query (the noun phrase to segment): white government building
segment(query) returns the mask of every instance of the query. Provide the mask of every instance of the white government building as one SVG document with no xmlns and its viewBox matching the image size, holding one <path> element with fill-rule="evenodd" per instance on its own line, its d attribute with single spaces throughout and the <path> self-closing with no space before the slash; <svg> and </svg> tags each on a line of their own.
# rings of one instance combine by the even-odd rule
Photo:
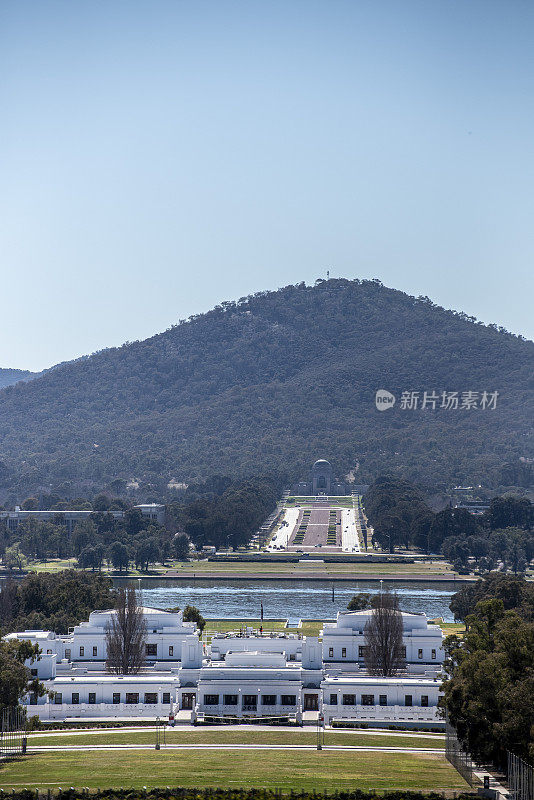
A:
<svg viewBox="0 0 534 800">
<path fill-rule="evenodd" d="M 29 667 L 45 684 L 51 694 L 41 698 L 29 694 L 24 700 L 29 716 L 38 715 L 42 721 L 81 719 L 177 717 L 195 723 L 215 719 L 277 718 L 301 722 L 320 714 L 328 725 L 335 720 L 365 722 L 371 725 L 398 724 L 414 727 L 441 727 L 443 722 L 437 713 L 443 657 L 441 627 L 428 623 L 425 615 L 402 613 L 406 667 L 393 678 L 371 677 L 364 667 L 364 627 L 372 612 L 339 612 L 335 622 L 323 624 L 322 639 L 290 633 L 260 633 L 249 628 L 233 633 L 213 635 L 210 645 L 201 641 L 195 623 L 183 621 L 182 613 L 143 608 L 146 623 L 145 664 L 138 674 L 121 676 L 106 672 L 106 633 L 113 611 L 95 611 L 66 635 L 34 630 L 8 634 L 5 639 L 24 639 L 40 645 L 41 657 Z"/>
</svg>

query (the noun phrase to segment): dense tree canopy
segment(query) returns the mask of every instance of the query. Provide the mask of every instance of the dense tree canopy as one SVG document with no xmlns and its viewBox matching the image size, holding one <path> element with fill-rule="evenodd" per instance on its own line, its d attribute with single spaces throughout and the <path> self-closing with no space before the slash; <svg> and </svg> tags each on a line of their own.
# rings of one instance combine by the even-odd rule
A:
<svg viewBox="0 0 534 800">
<path fill-rule="evenodd" d="M 47 484 L 100 485 L 135 477 L 159 487 L 175 476 L 185 482 L 220 471 L 235 477 L 269 470 L 295 478 L 306 474 L 319 453 L 326 454 L 341 475 L 353 469 L 358 482 L 369 482 L 387 464 L 392 471 L 407 478 L 442 483 L 487 480 L 491 485 L 531 485 L 533 465 L 525 458 L 531 424 L 530 401 L 533 344 L 456 312 L 446 311 L 425 298 L 414 298 L 373 281 L 334 279 L 311 286 L 300 284 L 222 304 L 145 341 L 128 344 L 59 366 L 36 379 L 0 390 L 0 489 L 6 495 L 32 491 Z M 500 392 L 496 410 L 401 409 L 400 395 L 402 391 Z M 384 414 L 375 408 L 375 392 L 382 387 L 394 392 L 400 401 Z"/>
<path fill-rule="evenodd" d="M 489 579 L 463 591 L 461 602 L 454 598 L 451 607 L 463 606 L 465 612 L 479 596 L 473 611 L 465 616 L 467 631 L 464 637 L 450 636 L 446 641 L 448 679 L 444 683 L 444 700 L 451 722 L 475 759 L 484 762 L 491 761 L 500 766 L 505 764 L 507 750 L 534 763 L 534 594 L 525 581 L 503 576 L 498 579 Z"/>
</svg>

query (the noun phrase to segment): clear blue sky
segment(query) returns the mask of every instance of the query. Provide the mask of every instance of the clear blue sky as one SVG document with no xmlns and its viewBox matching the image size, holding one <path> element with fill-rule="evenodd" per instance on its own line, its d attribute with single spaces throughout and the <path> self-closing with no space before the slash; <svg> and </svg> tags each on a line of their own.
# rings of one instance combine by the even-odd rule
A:
<svg viewBox="0 0 534 800">
<path fill-rule="evenodd" d="M 1 167 L 0 230 L 1 263 L 0 366 L 37 369 L 96 350 L 153 334 L 224 299 L 324 276 L 379 277 L 384 283 L 532 337 L 534 282 L 534 4 L 517 0 L 360 0 L 208 1 L 198 0 L 104 1 L 4 0 L 0 7 L 0 149 Z"/>
</svg>

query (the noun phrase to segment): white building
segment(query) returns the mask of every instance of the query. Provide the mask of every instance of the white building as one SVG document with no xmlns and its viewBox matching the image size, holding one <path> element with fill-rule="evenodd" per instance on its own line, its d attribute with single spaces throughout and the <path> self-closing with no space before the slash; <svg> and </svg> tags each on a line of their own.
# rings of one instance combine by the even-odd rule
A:
<svg viewBox="0 0 534 800">
<path fill-rule="evenodd" d="M 326 668 L 331 666 L 343 669 L 346 665 L 352 670 L 356 666 L 364 667 L 365 637 L 365 626 L 371 617 L 372 611 L 360 611 L 358 612 L 339 612 L 335 623 L 325 623 L 322 633 L 323 640 L 322 644 L 323 662 Z M 444 658 L 442 646 L 443 634 L 439 625 L 428 624 L 425 614 L 411 614 L 402 612 L 403 626 L 403 641 L 407 671 L 422 674 L 440 669 Z"/>
<path fill-rule="evenodd" d="M 90 518 L 95 512 L 91 510 L 24 510 L 17 505 L 13 511 L 0 511 L 0 518 L 5 520 L 9 530 L 15 531 L 20 523 L 32 518 L 42 522 L 54 522 L 59 521 L 65 525 L 70 534 L 77 523 Z M 166 507 L 162 504 L 152 503 L 150 504 L 140 504 L 135 506 L 148 521 L 163 525 L 165 520 L 165 513 Z M 121 510 L 112 510 L 105 512 L 117 520 L 124 518 L 125 512 Z"/>
<path fill-rule="evenodd" d="M 222 718 L 281 718 L 302 722 L 305 712 L 323 712 L 327 725 L 334 720 L 387 724 L 394 722 L 431 727 L 441 724 L 437 716 L 442 659 L 441 628 L 427 623 L 425 615 L 403 614 L 407 669 L 393 678 L 370 677 L 365 671 L 362 652 L 363 631 L 370 612 L 339 613 L 336 622 L 324 625 L 322 646 L 317 638 L 286 634 L 261 634 L 248 628 L 238 633 L 214 635 L 210 647 L 203 647 L 195 623 L 184 623 L 181 612 L 171 613 L 145 607 L 144 612 L 147 629 L 145 665 L 137 675 L 111 675 L 105 672 L 106 632 L 113 611 L 96 611 L 64 637 L 48 631 L 27 631 L 8 635 L 6 639 L 26 639 L 40 646 L 41 658 L 29 667 L 54 693 L 53 698 L 26 697 L 29 715 L 38 714 L 44 720 L 80 718 L 162 717 L 189 710 L 193 722 Z"/>
</svg>

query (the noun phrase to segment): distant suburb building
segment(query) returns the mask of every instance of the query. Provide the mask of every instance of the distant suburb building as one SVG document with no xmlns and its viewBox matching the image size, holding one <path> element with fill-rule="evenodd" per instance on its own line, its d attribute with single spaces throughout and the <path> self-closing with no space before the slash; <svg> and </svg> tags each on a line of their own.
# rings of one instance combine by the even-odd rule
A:
<svg viewBox="0 0 534 800">
<path fill-rule="evenodd" d="M 9 530 L 15 531 L 20 523 L 31 518 L 41 521 L 59 522 L 65 525 L 70 534 L 78 522 L 91 517 L 95 512 L 91 510 L 24 510 L 17 506 L 14 511 L 0 511 L 0 520 L 5 520 Z M 134 508 L 140 510 L 141 514 L 151 522 L 163 525 L 165 520 L 165 505 L 154 503 L 134 506 Z M 125 511 L 120 510 L 105 511 L 115 519 L 123 519 Z"/>
</svg>

